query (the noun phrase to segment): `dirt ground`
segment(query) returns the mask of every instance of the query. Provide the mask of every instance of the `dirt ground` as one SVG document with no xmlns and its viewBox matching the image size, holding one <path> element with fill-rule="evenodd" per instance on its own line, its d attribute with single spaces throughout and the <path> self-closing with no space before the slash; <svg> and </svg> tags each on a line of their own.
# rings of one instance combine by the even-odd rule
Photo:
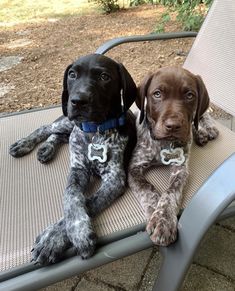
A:
<svg viewBox="0 0 235 291">
<path fill-rule="evenodd" d="M 164 10 L 163 6 L 145 5 L 107 15 L 95 13 L 78 16 L 65 17 L 60 19 L 50 19 L 44 22 L 21 24 L 10 27 L 0 27 L 0 63 L 15 57 L 19 64 L 6 69 L 3 63 L 3 68 L 0 72 L 0 112 L 4 113 L 59 104 L 63 74 L 67 65 L 80 56 L 95 52 L 98 47 L 106 41 L 119 36 L 148 34 L 153 32 Z M 180 65 L 182 64 L 192 44 L 193 39 L 175 40 L 129 44 L 122 45 L 112 50 L 107 55 L 124 64 L 138 84 L 148 71 L 153 71 L 160 67 L 173 64 Z M 180 26 L 175 20 L 171 20 L 166 27 L 166 31 L 180 31 Z"/>
</svg>

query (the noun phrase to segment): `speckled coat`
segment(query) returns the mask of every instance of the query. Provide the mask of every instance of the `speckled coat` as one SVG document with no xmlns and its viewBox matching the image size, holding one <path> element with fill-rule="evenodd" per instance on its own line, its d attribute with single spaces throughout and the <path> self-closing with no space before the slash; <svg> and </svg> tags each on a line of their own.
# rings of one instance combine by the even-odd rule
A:
<svg viewBox="0 0 235 291">
<path fill-rule="evenodd" d="M 62 97 L 62 108 L 64 115 L 53 123 L 41 127 L 25 138 L 18 141 L 10 147 L 10 154 L 15 157 L 19 157 L 28 153 L 40 142 L 47 139 L 38 149 L 38 160 L 43 163 L 47 162 L 53 158 L 57 149 L 57 145 L 62 142 L 69 142 L 70 154 L 70 170 L 63 200 L 64 217 L 52 225 L 48 226 L 36 239 L 32 252 L 32 261 L 43 265 L 59 261 L 63 256 L 65 250 L 72 245 L 82 258 L 87 258 L 93 254 L 96 243 L 96 236 L 93 229 L 91 218 L 106 208 L 118 197 L 124 193 L 126 182 L 126 177 L 129 160 L 136 141 L 135 118 L 128 110 L 136 98 L 136 87 L 134 82 L 124 66 L 103 55 L 93 54 L 80 58 L 65 69 Z M 94 142 L 107 148 L 107 160 L 102 161 L 89 159 L 88 147 Z M 82 127 L 83 122 L 100 125 L 114 119 L 118 124 L 101 132 L 85 132 Z M 97 192 L 86 198 L 85 194 L 92 175 L 98 175 L 101 179 L 101 185 Z M 125 115 L 125 124 L 119 124 L 119 117 Z"/>
<path fill-rule="evenodd" d="M 161 69 L 155 73 L 148 75 L 139 87 L 139 97 L 138 104 L 141 110 L 136 122 L 137 132 L 137 143 L 130 163 L 128 180 L 131 189 L 136 196 L 142 207 L 145 213 L 147 222 L 146 229 L 154 243 L 162 246 L 166 246 L 175 241 L 177 234 L 177 216 L 181 207 L 182 192 L 188 178 L 188 161 L 190 154 L 190 149 L 193 137 L 196 143 L 200 146 L 217 137 L 218 131 L 206 110 L 209 103 L 209 98 L 204 84 L 200 77 L 192 74 L 188 71 L 177 67 L 170 67 Z M 163 150 L 172 152 L 177 151 L 182 152 L 185 160 L 181 163 L 173 161 L 169 163 L 170 171 L 169 187 L 162 194 L 146 179 L 145 172 L 149 167 L 162 165 L 166 161 L 162 158 Z"/>
</svg>

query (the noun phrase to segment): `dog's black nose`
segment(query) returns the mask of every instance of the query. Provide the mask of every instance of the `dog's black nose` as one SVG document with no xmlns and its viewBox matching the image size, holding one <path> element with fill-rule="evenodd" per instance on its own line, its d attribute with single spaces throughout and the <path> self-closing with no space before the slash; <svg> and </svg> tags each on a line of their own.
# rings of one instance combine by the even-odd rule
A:
<svg viewBox="0 0 235 291">
<path fill-rule="evenodd" d="M 71 104 L 74 106 L 83 106 L 88 105 L 89 101 L 89 97 L 83 94 L 76 94 L 78 95 L 73 95 L 71 98 Z"/>
</svg>

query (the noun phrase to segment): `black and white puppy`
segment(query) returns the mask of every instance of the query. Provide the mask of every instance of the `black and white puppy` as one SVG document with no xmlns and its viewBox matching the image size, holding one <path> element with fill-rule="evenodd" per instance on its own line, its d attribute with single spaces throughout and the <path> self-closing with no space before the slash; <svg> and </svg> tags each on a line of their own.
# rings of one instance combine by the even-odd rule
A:
<svg viewBox="0 0 235 291">
<path fill-rule="evenodd" d="M 82 57 L 67 67 L 64 76 L 62 99 L 63 116 L 50 125 L 43 126 L 32 133 L 27 137 L 20 140 L 10 147 L 10 154 L 15 157 L 23 156 L 28 153 L 40 142 L 47 139 L 38 151 L 38 159 L 43 163 L 52 159 L 55 153 L 59 143 L 69 140 L 70 156 L 70 171 L 64 195 L 64 217 L 54 224 L 46 228 L 37 238 L 32 251 L 32 260 L 36 263 L 42 264 L 55 263 L 62 257 L 65 250 L 71 246 L 75 247 L 79 255 L 83 258 L 87 258 L 93 254 L 96 243 L 96 236 L 93 230 L 91 218 L 107 207 L 125 191 L 127 170 L 131 154 L 136 142 L 135 121 L 133 115 L 128 110 L 136 98 L 136 87 L 132 78 L 123 65 L 103 55 L 93 54 Z M 97 192 L 87 198 L 84 194 L 89 182 L 91 175 L 98 175 L 101 179 L 101 185 Z"/>
</svg>

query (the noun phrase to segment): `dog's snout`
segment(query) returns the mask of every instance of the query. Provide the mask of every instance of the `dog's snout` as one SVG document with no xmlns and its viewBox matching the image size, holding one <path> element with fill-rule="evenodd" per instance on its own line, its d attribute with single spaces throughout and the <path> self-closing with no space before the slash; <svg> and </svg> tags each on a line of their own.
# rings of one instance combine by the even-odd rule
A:
<svg viewBox="0 0 235 291">
<path fill-rule="evenodd" d="M 178 131 L 182 128 L 182 124 L 183 125 L 181 120 L 179 119 L 173 118 L 169 118 L 165 120 L 165 125 L 164 123 L 166 130 L 169 132 Z"/>
<path fill-rule="evenodd" d="M 71 104 L 74 106 L 84 106 L 89 104 L 89 97 L 83 94 L 75 94 L 77 95 L 73 95 L 71 98 Z"/>
</svg>

